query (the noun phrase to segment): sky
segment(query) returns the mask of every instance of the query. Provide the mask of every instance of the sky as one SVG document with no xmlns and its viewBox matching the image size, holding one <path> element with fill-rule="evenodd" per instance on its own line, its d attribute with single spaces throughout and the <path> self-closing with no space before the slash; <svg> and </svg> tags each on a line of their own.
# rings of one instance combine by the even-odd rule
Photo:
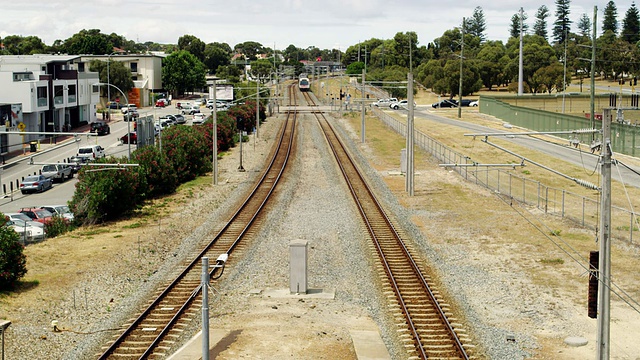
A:
<svg viewBox="0 0 640 360">
<path fill-rule="evenodd" d="M 98 29 L 107 34 L 115 33 L 137 42 L 176 43 L 181 35 L 194 35 L 205 43 L 222 42 L 232 46 L 247 41 L 255 41 L 269 48 L 283 49 L 292 44 L 300 49 L 314 46 L 321 49 L 337 49 L 344 51 L 350 46 L 372 38 L 389 39 L 399 32 L 415 31 L 420 45 L 427 45 L 446 31 L 459 26 L 464 18 L 470 18 L 478 5 L 483 9 L 487 27 L 485 34 L 488 40 L 507 41 L 512 17 L 522 7 L 527 15 L 529 27 L 533 27 L 537 10 L 542 5 L 549 7 L 548 32 L 551 37 L 556 8 L 555 0 L 504 0 L 474 1 L 362 0 L 180 0 L 80 0 L 50 1 L 34 0 L 21 1 L 0 0 L 0 38 L 8 35 L 37 36 L 50 46 L 57 39 L 64 40 L 83 29 Z M 584 14 L 593 17 L 594 6 L 598 7 L 598 29 L 602 27 L 603 11 L 608 1 L 571 0 L 570 7 L 571 30 L 576 31 L 579 18 Z M 619 27 L 633 0 L 615 1 L 618 12 Z"/>
</svg>

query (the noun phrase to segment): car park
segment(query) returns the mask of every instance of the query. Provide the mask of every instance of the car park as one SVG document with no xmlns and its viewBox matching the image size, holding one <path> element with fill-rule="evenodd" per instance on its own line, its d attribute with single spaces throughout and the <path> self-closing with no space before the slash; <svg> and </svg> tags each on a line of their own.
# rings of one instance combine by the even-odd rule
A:
<svg viewBox="0 0 640 360">
<path fill-rule="evenodd" d="M 102 158 L 106 156 L 103 148 L 99 145 L 91 145 L 87 146 L 83 146 L 78 149 L 77 157 L 83 157 L 87 158 L 91 160 Z"/>
<path fill-rule="evenodd" d="M 41 207 L 50 212 L 55 216 L 59 216 L 70 221 L 74 220 L 74 214 L 72 213 L 67 205 L 45 205 Z"/>
<path fill-rule="evenodd" d="M 176 102 L 176 108 L 178 109 L 182 109 L 184 107 L 192 107 L 192 104 L 190 102 L 182 101 L 180 102 Z"/>
<path fill-rule="evenodd" d="M 205 121 L 205 115 L 201 113 L 197 113 L 193 115 L 192 124 L 197 125 L 203 124 Z"/>
<path fill-rule="evenodd" d="M 32 219 L 32 221 L 36 221 L 45 224 L 50 221 L 53 216 L 53 214 L 47 210 L 42 208 L 22 208 L 19 212 L 26 215 Z"/>
<path fill-rule="evenodd" d="M 110 134 L 110 128 L 109 126 L 106 122 L 98 121 L 96 122 L 91 123 L 91 128 L 90 132 L 95 133 L 98 135 L 106 135 Z"/>
<path fill-rule="evenodd" d="M 51 188 L 52 188 L 52 179 L 46 177 L 42 175 L 34 175 L 25 177 L 20 184 L 20 191 L 24 194 L 36 192 L 42 192 Z"/>
<path fill-rule="evenodd" d="M 44 176 L 51 179 L 53 183 L 57 181 L 63 182 L 67 179 L 73 178 L 73 172 L 70 166 L 66 164 L 47 164 L 42 167 L 40 173 Z"/>
<path fill-rule="evenodd" d="M 120 142 L 124 144 L 129 144 L 129 143 L 133 144 L 137 144 L 137 133 L 135 132 L 131 132 L 127 134 L 126 134 L 120 138 Z"/>
</svg>

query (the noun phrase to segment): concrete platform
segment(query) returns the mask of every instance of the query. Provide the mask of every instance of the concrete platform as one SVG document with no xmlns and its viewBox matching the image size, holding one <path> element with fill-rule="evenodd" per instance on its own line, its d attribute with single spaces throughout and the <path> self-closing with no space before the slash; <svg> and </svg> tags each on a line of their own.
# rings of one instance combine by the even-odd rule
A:
<svg viewBox="0 0 640 360">
<path fill-rule="evenodd" d="M 366 330 L 360 329 L 349 329 L 357 360 L 392 360 L 377 329 Z M 251 294 L 256 295 L 260 294 L 264 297 L 281 298 L 303 298 L 326 299 L 330 300 L 335 298 L 335 291 L 327 291 L 320 289 L 309 289 L 307 294 L 291 294 L 288 289 L 269 289 L 264 291 L 258 290 L 251 291 Z M 202 332 L 199 332 L 174 354 L 168 357 L 169 360 L 197 360 L 202 359 Z M 215 348 L 218 343 L 230 335 L 232 331 L 228 329 L 215 328 L 211 327 L 209 333 L 209 350 Z"/>
</svg>

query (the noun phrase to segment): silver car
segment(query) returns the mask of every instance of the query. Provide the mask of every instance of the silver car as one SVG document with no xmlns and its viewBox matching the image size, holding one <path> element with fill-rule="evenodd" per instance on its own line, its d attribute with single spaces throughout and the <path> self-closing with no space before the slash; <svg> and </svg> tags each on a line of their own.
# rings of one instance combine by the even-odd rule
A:
<svg viewBox="0 0 640 360">
<path fill-rule="evenodd" d="M 20 185 L 20 191 L 24 194 L 31 192 L 42 192 L 48 189 L 52 188 L 52 179 L 46 177 L 42 175 L 33 175 L 25 178 Z"/>
</svg>

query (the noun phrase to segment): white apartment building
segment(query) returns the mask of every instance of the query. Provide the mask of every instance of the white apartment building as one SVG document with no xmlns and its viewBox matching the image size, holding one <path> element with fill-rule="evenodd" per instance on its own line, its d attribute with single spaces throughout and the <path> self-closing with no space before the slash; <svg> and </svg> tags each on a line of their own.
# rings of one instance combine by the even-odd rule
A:
<svg viewBox="0 0 640 360">
<path fill-rule="evenodd" d="M 93 85 L 99 82 L 98 73 L 89 72 L 81 56 L 69 55 L 0 55 L 0 155 L 21 149 L 24 143 L 44 138 L 53 134 L 29 134 L 21 135 L 3 134 L 8 131 L 41 132 L 51 133 L 71 130 L 84 124 L 96 121 L 96 106 L 99 101 L 99 87 Z"/>
<path fill-rule="evenodd" d="M 134 83 L 134 87 L 127 95 L 129 103 L 134 103 L 139 107 L 154 106 L 153 93 L 163 91 L 162 80 L 162 59 L 166 56 L 162 54 L 125 54 L 115 53 L 110 55 L 82 55 L 81 60 L 87 64 L 92 60 L 99 60 L 105 62 L 111 61 L 112 62 L 117 61 L 122 63 L 131 73 L 131 77 Z M 111 89 L 111 97 L 118 96 L 117 90 Z"/>
</svg>

